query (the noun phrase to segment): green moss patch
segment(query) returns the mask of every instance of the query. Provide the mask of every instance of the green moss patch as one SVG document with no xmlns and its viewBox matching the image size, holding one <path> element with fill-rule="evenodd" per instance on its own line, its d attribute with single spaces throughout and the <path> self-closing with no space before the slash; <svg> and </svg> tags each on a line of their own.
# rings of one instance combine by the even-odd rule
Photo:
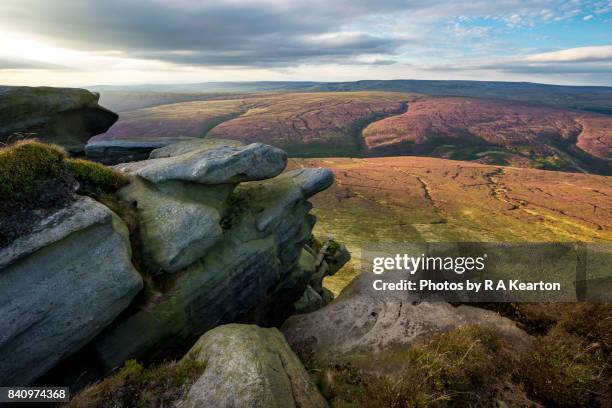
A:
<svg viewBox="0 0 612 408">
<path fill-rule="evenodd" d="M 206 365 L 198 360 L 191 354 L 177 362 L 170 362 L 145 368 L 134 360 L 128 360 L 117 373 L 103 380 L 84 389 L 73 398 L 67 406 L 71 408 L 121 408 L 144 407 L 174 407 L 175 403 L 184 397 L 191 386 L 203 372 Z"/>
<path fill-rule="evenodd" d="M 75 193 L 97 198 L 104 193 L 111 193 L 128 182 L 126 177 L 103 165 L 85 160 L 68 158 L 66 152 L 61 147 L 32 140 L 20 141 L 0 149 L 0 247 L 30 232 L 33 225 L 48 215 L 68 205 L 76 199 Z"/>
<path fill-rule="evenodd" d="M 14 196 L 27 193 L 35 189 L 40 182 L 45 180 L 59 177 L 63 169 L 63 162 L 66 155 L 65 151 L 59 146 L 45 144 L 33 141 L 21 141 L 7 147 L 0 149 L 0 200 L 9 200 Z"/>
<path fill-rule="evenodd" d="M 81 159 L 76 159 L 70 158 L 65 160 L 65 165 L 68 170 L 75 178 L 78 182 L 90 188 L 100 189 L 104 192 L 108 192 L 115 191 L 124 185 L 128 184 L 129 180 L 126 176 L 107 167 L 101 164 Z"/>
</svg>

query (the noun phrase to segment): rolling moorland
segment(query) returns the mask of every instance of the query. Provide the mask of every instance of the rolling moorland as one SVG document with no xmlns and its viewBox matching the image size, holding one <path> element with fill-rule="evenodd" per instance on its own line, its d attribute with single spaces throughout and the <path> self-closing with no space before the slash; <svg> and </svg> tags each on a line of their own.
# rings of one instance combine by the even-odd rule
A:
<svg viewBox="0 0 612 408">
<path fill-rule="evenodd" d="M 326 280 L 326 286 L 337 293 L 358 273 L 361 247 L 366 243 L 379 242 L 455 242 L 460 241 L 519 242 L 573 241 L 612 242 L 612 180 L 604 176 L 482 165 L 476 163 L 417 157 L 290 159 L 290 167 L 308 167 L 319 166 L 330 168 L 336 176 L 336 183 L 328 190 L 313 198 L 314 212 L 319 221 L 315 228 L 315 235 L 341 237 L 353 255 L 350 265 Z"/>
<path fill-rule="evenodd" d="M 351 82 L 291 82 L 273 81 L 235 82 L 218 82 L 187 84 L 119 86 L 94 86 L 89 89 L 109 96 L 113 94 L 124 99 L 135 93 L 193 94 L 228 92 L 239 93 L 264 92 L 311 92 L 384 91 L 418 93 L 437 96 L 461 96 L 491 98 L 539 103 L 564 108 L 581 110 L 607 114 L 612 113 L 612 88 L 593 86 L 568 86 L 521 82 L 469 81 L 441 80 L 364 80 Z M 105 105 L 108 101 L 103 95 L 102 101 Z"/>
<path fill-rule="evenodd" d="M 259 141 L 281 147 L 294 157 L 364 157 L 414 155 L 473 161 L 490 164 L 603 174 L 612 174 L 610 155 L 612 148 L 612 118 L 607 115 L 524 102 L 468 97 L 440 97 L 413 93 L 368 91 L 364 92 L 315 92 L 228 94 L 200 94 L 152 93 L 151 99 L 141 92 L 128 96 L 111 92 L 102 97 L 103 103 L 115 110 L 127 109 L 121 113 L 119 122 L 106 133 L 95 139 L 153 138 L 182 136 L 226 138 L 250 142 Z"/>
<path fill-rule="evenodd" d="M 127 109 L 110 131 L 97 139 L 149 136 L 181 136 L 222 138 L 269 143 L 285 149 L 292 157 L 289 167 L 328 167 L 336 174 L 336 185 L 314 198 L 314 213 L 319 217 L 316 234 L 341 238 L 354 254 L 349 266 L 325 282 L 336 295 L 358 273 L 361 246 L 368 242 L 455 241 L 525 242 L 564 241 L 612 241 L 612 181 L 598 174 L 611 175 L 610 156 L 612 149 L 612 116 L 602 114 L 610 104 L 612 90 L 604 87 L 568 87 L 531 84 L 449 81 L 361 81 L 352 83 L 230 83 L 140 87 L 127 89 L 103 88 L 101 101 L 113 109 Z"/>
</svg>

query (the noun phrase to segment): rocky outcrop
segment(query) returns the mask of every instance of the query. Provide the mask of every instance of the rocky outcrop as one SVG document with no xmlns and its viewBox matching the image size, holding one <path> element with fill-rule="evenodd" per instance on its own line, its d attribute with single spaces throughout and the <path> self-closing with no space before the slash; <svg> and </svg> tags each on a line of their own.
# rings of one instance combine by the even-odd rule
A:
<svg viewBox="0 0 612 408">
<path fill-rule="evenodd" d="M 230 324 L 215 328 L 201 337 L 192 348 L 189 354 L 205 364 L 205 371 L 191 387 L 185 399 L 177 405 L 185 408 L 208 407 L 235 407 L 304 408 L 327 407 L 327 404 L 316 388 L 300 361 L 290 348 L 281 333 L 276 328 L 262 328 L 251 325 Z"/>
<path fill-rule="evenodd" d="M 285 167 L 286 155 L 281 150 L 261 144 L 241 145 L 200 140 L 167 147 L 153 152 L 150 160 L 115 166 L 131 176 L 131 184 L 116 194 L 133 207 L 138 219 L 139 233 L 138 240 L 146 274 L 153 276 L 152 284 L 141 305 L 126 313 L 94 341 L 95 356 L 105 370 L 111 370 L 130 358 L 160 359 L 177 350 L 185 350 L 205 331 L 227 322 L 248 322 L 260 324 L 280 323 L 294 310 L 292 305 L 302 296 L 311 277 L 316 271 L 315 257 L 307 246 L 315 220 L 309 212 L 312 207 L 307 198 L 332 185 L 333 173 L 324 169 L 303 169 L 286 172 L 276 176 Z M 250 180 L 271 177 L 265 180 Z"/>
<path fill-rule="evenodd" d="M 35 87 L 24 87 L 0 86 L 0 142 L 4 143 L 25 138 L 37 138 L 41 141 L 58 144 L 72 152 L 78 152 L 82 151 L 87 140 L 92 136 L 106 132 L 118 119 L 118 115 L 98 105 L 99 95 L 82 89 Z"/>
<path fill-rule="evenodd" d="M 363 273 L 346 287 L 335 302 L 321 309 L 311 313 L 291 316 L 282 326 L 282 330 L 291 346 L 304 361 L 314 361 L 325 364 L 346 360 L 358 353 L 377 353 L 390 347 L 410 345 L 439 333 L 449 331 L 463 325 L 481 325 L 489 327 L 518 346 L 526 344 L 529 340 L 529 336 L 517 327 L 514 322 L 491 311 L 464 305 L 455 307 L 447 303 L 433 299 L 422 300 L 402 292 L 384 293 L 372 289 L 370 277 Z"/>
<path fill-rule="evenodd" d="M 120 214 L 130 228 L 105 206 L 88 198 L 77 198 L 75 203 L 45 219 L 30 233 L 0 251 L 0 311 L 9 318 L 0 323 L 0 358 L 7 362 L 0 370 L 1 383 L 25 386 L 50 369 L 69 385 L 76 377 L 94 379 L 118 367 L 131 357 L 147 362 L 176 357 L 191 347 L 204 332 L 225 323 L 244 322 L 265 325 L 279 324 L 295 310 L 294 304 L 301 298 L 309 284 L 321 293 L 321 264 L 329 272 L 330 266 L 309 246 L 315 221 L 308 198 L 333 184 L 333 173 L 321 168 L 292 170 L 284 173 L 287 157 L 283 151 L 268 145 L 197 139 L 167 146 L 151 153 L 152 159 L 115 166 L 129 177 L 130 183 L 105 201 Z"/>
<path fill-rule="evenodd" d="M 181 137 L 165 138 L 123 137 L 120 139 L 103 139 L 93 138 L 86 143 L 84 151 L 89 160 L 96 161 L 107 165 L 111 165 L 147 159 L 152 151 L 157 149 L 189 139 Z"/>
<path fill-rule="evenodd" d="M 24 385 L 30 383 L 65 357 L 76 351 L 93 338 L 124 310 L 143 285 L 141 277 L 132 266 L 128 232 L 124 223 L 106 207 L 89 198 L 83 197 L 67 207 L 45 218 L 35 225 L 31 233 L 0 249 L 0 325 L 0 385 Z"/>
</svg>

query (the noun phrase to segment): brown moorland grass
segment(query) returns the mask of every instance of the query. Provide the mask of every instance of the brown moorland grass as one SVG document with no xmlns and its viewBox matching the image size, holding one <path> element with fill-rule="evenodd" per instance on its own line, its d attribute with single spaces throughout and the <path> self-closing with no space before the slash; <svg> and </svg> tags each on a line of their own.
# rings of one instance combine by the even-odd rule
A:
<svg viewBox="0 0 612 408">
<path fill-rule="evenodd" d="M 385 350 L 374 356 L 349 358 L 350 363 L 320 368 L 311 368 L 318 386 L 333 407 L 381 407 L 401 408 L 463 406 L 493 406 L 501 389 L 510 379 L 512 364 L 515 360 L 508 346 L 492 330 L 479 326 L 465 326 L 433 337 L 422 344 Z"/>
<path fill-rule="evenodd" d="M 361 129 L 370 122 L 403 112 L 405 108 L 405 103 L 419 97 L 413 94 L 374 92 L 323 92 L 319 93 L 305 93 L 283 94 L 254 100 L 254 104 L 245 114 L 221 124 L 211 130 L 210 137 L 236 139 L 248 142 L 260 142 L 267 143 L 286 149 L 290 155 L 302 157 L 326 157 L 332 155 L 361 155 L 362 151 Z"/>
<path fill-rule="evenodd" d="M 559 241 L 612 242 L 612 179 L 606 176 L 493 166 L 474 163 L 422 157 L 389 157 L 361 159 L 339 158 L 313 159 L 291 159 L 288 167 L 328 167 L 336 176 L 336 185 L 312 198 L 314 206 L 313 213 L 319 218 L 314 230 L 317 236 L 332 236 L 346 244 L 353 255 L 352 264 L 333 277 L 326 278 L 326 283 L 336 294 L 359 270 L 359 256 L 362 246 L 369 242 L 494 242 L 544 242 Z"/>
<path fill-rule="evenodd" d="M 311 157 L 337 155 L 362 155 L 361 129 L 372 121 L 403 112 L 405 108 L 405 102 L 414 100 L 420 97 L 414 94 L 383 92 L 329 92 L 301 93 L 270 93 L 239 95 L 215 96 L 214 100 L 179 102 L 123 112 L 117 123 L 106 133 L 95 138 L 100 139 L 131 137 L 175 137 L 182 136 L 201 137 L 208 136 L 240 140 L 248 143 L 257 142 L 267 143 L 286 149 L 291 155 Z"/>
<path fill-rule="evenodd" d="M 177 362 L 169 362 L 145 368 L 134 360 L 128 360 L 118 372 L 97 383 L 88 386 L 71 399 L 66 407 L 73 408 L 120 408 L 157 407 L 162 408 L 171 407 L 186 394 L 190 387 L 204 371 L 205 364 L 195 359 L 194 355 L 189 355 Z"/>
</svg>

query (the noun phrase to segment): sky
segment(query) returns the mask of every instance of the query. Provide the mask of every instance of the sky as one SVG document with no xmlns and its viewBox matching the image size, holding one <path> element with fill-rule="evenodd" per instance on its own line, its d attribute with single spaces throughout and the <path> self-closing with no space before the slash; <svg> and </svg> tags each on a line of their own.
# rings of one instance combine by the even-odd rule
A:
<svg viewBox="0 0 612 408">
<path fill-rule="evenodd" d="M 612 85 L 612 0 L 467 0 L 317 0 L 299 1 L 277 0 L 103 0 L 0 0 L 0 83 L 11 85 L 84 86 L 156 83 L 190 83 L 216 81 L 271 81 L 275 80 L 348 81 L 367 79 L 459 79 L 521 81 L 575 85 Z"/>
</svg>

